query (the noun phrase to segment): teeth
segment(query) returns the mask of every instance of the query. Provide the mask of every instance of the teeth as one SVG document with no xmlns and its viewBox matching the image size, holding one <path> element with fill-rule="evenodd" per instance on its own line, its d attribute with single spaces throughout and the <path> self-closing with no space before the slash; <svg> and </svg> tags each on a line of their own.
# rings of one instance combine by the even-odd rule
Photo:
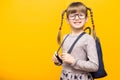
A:
<svg viewBox="0 0 120 80">
<path fill-rule="evenodd" d="M 82 22 L 73 22 L 76 24 L 80 24 Z"/>
<path fill-rule="evenodd" d="M 82 23 L 80 22 L 73 22 L 76 23 Z"/>
</svg>

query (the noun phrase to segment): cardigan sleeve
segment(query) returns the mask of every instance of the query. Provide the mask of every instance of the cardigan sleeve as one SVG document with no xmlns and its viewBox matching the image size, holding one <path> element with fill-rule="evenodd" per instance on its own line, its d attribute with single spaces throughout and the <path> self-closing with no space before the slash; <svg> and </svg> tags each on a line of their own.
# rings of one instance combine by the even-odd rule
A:
<svg viewBox="0 0 120 80">
<path fill-rule="evenodd" d="M 92 36 L 88 38 L 86 42 L 86 48 L 87 56 L 88 60 L 87 61 L 81 60 L 80 59 L 74 60 L 76 61 L 72 64 L 71 65 L 73 68 L 78 69 L 84 71 L 90 72 L 94 72 L 98 70 L 98 66 L 99 66 L 98 62 L 98 58 L 96 46 L 95 41 L 92 37 Z"/>
</svg>

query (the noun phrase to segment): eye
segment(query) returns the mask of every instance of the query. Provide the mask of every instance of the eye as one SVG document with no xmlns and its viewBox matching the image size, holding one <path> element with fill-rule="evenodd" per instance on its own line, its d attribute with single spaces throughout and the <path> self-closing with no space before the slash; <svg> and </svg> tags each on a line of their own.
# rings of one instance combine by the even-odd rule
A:
<svg viewBox="0 0 120 80">
<path fill-rule="evenodd" d="M 71 14 L 68 16 L 73 17 L 75 16 L 75 14 Z"/>
<path fill-rule="evenodd" d="M 79 14 L 80 19 L 81 18 L 85 18 L 85 15 L 83 14 Z"/>
<path fill-rule="evenodd" d="M 79 16 L 86 16 L 83 14 L 79 14 Z"/>
</svg>

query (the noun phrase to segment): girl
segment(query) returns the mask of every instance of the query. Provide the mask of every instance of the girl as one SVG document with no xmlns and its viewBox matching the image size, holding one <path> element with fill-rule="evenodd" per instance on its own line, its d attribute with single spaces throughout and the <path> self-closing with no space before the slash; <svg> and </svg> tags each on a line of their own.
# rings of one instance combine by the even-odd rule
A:
<svg viewBox="0 0 120 80">
<path fill-rule="evenodd" d="M 79 2 L 73 2 L 73 4 L 72 2 L 64 12 L 62 16 L 63 17 L 65 12 L 66 12 L 67 20 L 69 24 L 71 29 L 71 33 L 69 34 L 65 40 L 63 45 L 62 46 L 62 55 L 59 57 L 61 58 L 63 62 L 62 66 L 62 70 L 60 80 L 93 80 L 93 78 L 91 74 L 90 73 L 90 72 L 94 72 L 98 70 L 98 57 L 96 47 L 95 41 L 92 36 L 88 35 L 89 34 L 84 34 L 77 42 L 74 47 L 71 53 L 67 53 L 67 52 L 78 36 L 84 32 L 83 28 L 84 28 L 86 21 L 87 23 L 88 18 L 87 15 L 88 17 L 87 11 L 92 9 L 87 8 L 83 3 Z M 53 60 L 55 64 L 60 65 L 59 61 L 58 60 L 55 55 L 56 55 L 56 52 L 54 56 L 53 54 Z M 61 31 L 61 28 L 60 29 Z"/>
</svg>

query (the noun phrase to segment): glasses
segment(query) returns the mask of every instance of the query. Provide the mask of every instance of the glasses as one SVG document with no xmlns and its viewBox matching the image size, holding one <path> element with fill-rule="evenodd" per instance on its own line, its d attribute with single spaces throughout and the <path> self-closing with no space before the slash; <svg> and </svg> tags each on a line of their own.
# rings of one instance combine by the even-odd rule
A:
<svg viewBox="0 0 120 80">
<path fill-rule="evenodd" d="M 84 19 L 85 18 L 85 14 L 83 13 L 79 14 L 69 14 L 68 19 L 73 20 L 77 19 L 76 18 L 77 15 L 79 19 Z"/>
</svg>

